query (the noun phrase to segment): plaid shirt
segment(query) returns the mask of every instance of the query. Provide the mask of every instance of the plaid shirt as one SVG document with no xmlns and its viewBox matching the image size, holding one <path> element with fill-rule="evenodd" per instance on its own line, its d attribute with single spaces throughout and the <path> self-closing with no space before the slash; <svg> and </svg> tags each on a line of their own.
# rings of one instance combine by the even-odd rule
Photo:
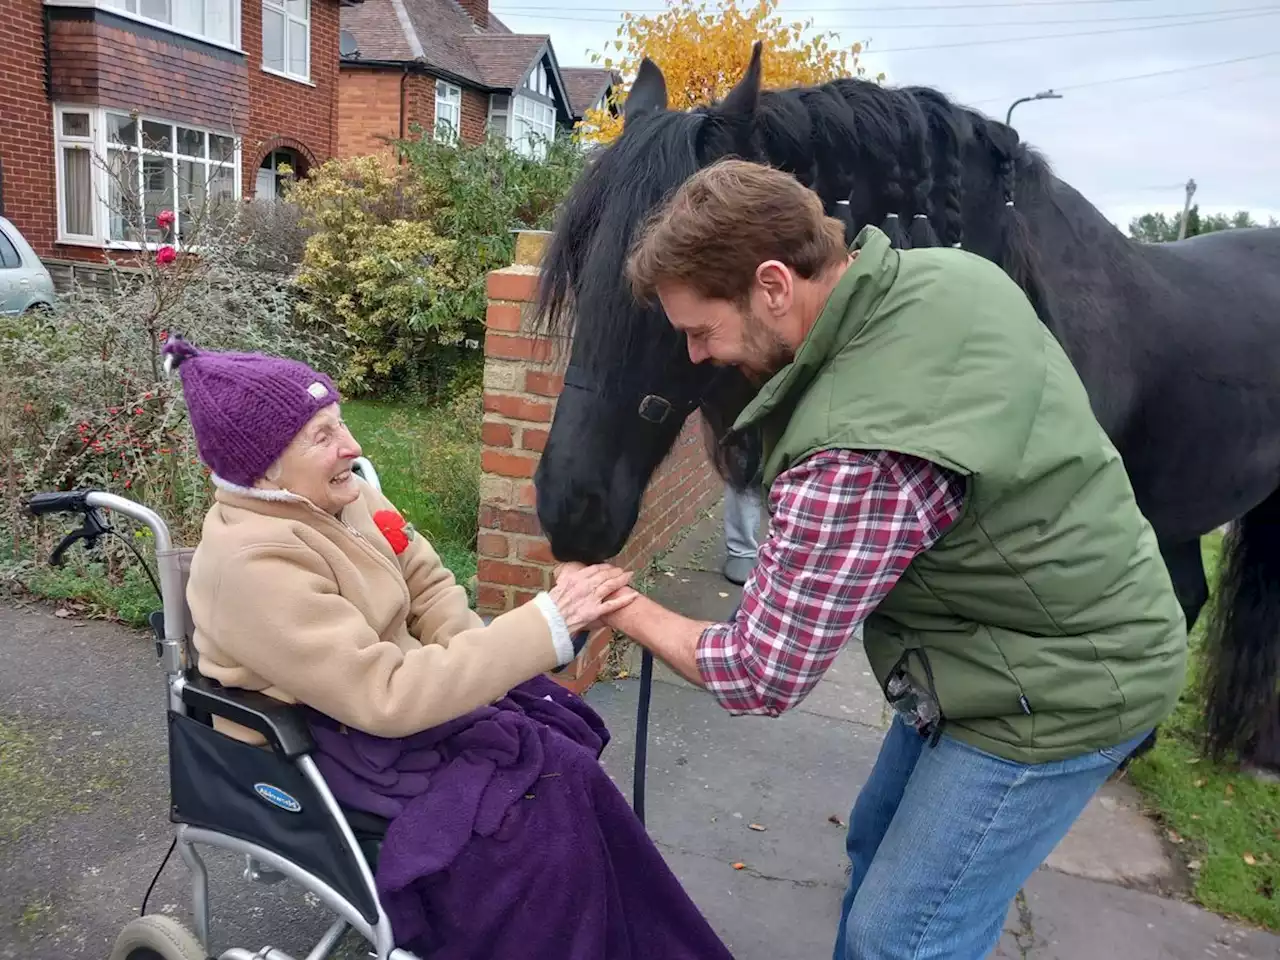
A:
<svg viewBox="0 0 1280 960">
<path fill-rule="evenodd" d="M 760 548 L 757 563 L 745 586 L 735 621 L 711 626 L 700 637 L 697 652 L 698 668 L 708 689 L 730 713 L 776 716 L 799 703 L 814 687 L 854 633 L 919 553 L 933 545 L 961 512 L 963 489 L 959 476 L 925 460 L 891 452 L 838 450 L 817 453 L 780 474 L 770 489 L 771 536 Z"/>
</svg>

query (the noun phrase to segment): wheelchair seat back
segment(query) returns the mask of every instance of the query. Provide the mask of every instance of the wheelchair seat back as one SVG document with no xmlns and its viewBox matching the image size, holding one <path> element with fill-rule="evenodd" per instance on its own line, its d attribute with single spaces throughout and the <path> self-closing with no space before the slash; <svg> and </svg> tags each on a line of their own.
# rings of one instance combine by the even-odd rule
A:
<svg viewBox="0 0 1280 960">
<path fill-rule="evenodd" d="M 180 575 L 187 664 L 183 697 L 185 713 L 168 709 L 170 820 L 213 831 L 265 849 L 301 867 L 345 897 L 370 924 L 377 922 L 379 906 L 362 879 L 355 855 L 375 863 L 378 841 L 373 825 L 361 823 L 359 852 L 351 850 L 323 797 L 295 761 L 311 747 L 302 708 L 284 704 L 260 694 L 225 688 L 198 673 L 198 655 L 193 642 L 194 627 L 186 594 L 194 548 L 175 548 L 158 562 L 174 564 Z M 252 745 L 214 730 L 212 714 L 226 716 L 228 707 L 253 709 L 261 700 L 272 704 L 264 712 L 277 732 L 272 749 Z M 163 634 L 163 613 L 151 617 L 159 636 Z"/>
</svg>

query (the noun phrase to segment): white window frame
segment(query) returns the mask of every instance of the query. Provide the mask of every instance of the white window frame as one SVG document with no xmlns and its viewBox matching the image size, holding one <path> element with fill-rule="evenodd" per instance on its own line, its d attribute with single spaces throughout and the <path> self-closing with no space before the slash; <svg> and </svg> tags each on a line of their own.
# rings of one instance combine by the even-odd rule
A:
<svg viewBox="0 0 1280 960">
<path fill-rule="evenodd" d="M 242 200 L 242 144 L 240 138 L 229 132 L 115 109 L 59 103 L 53 110 L 58 228 L 57 243 L 120 250 L 155 250 L 171 241 L 116 240 L 110 237 L 110 197 L 111 177 L 108 164 L 109 150 L 124 150 L 138 157 L 162 157 L 169 160 L 175 201 L 171 207 L 175 217 L 172 245 L 181 246 L 180 235 L 182 212 L 178 195 L 180 162 L 195 163 L 203 167 L 206 177 L 206 198 L 214 169 L 232 170 L 233 201 Z M 66 231 L 64 196 L 66 183 L 63 156 L 64 146 L 91 149 L 90 183 L 93 198 L 92 235 L 73 235 Z M 143 122 L 169 125 L 171 145 L 167 152 L 143 147 L 140 141 L 132 147 L 107 142 L 108 115 L 127 117 L 136 122 L 140 137 Z M 177 142 L 177 127 L 203 134 L 203 157 L 196 157 L 180 153 Z M 64 114 L 89 114 L 90 137 L 70 137 L 62 135 Z M 214 159 L 210 154 L 210 135 L 228 138 L 234 143 L 231 162 Z M 144 164 L 137 162 L 138 196 L 142 197 Z"/>
<path fill-rule="evenodd" d="M 453 138 L 462 141 L 462 87 L 439 78 L 435 78 L 435 111 L 433 125 L 434 140 L 446 142 Z M 442 118 L 448 121 L 451 125 L 452 133 L 441 129 Z M 443 118 L 441 112 L 450 112 L 455 115 L 451 118 Z"/>
<path fill-rule="evenodd" d="M 261 69 L 267 73 L 313 86 L 310 75 L 312 38 L 311 25 L 312 0 L 261 0 L 263 26 L 262 33 L 262 48 Z M 283 21 L 283 71 L 267 65 L 265 38 L 265 21 L 269 11 L 279 14 Z M 302 73 L 294 73 L 291 67 L 292 62 L 290 38 L 290 25 L 300 25 L 304 28 L 306 39 L 306 70 Z M 302 16 L 294 12 L 293 3 L 302 3 L 305 8 Z"/>
<path fill-rule="evenodd" d="M 245 52 L 241 46 L 241 0 L 230 0 L 231 40 L 227 41 L 212 37 L 204 33 L 189 30 L 173 25 L 173 0 L 168 3 L 169 20 L 158 19 L 141 14 L 140 0 L 132 0 L 133 10 L 128 9 L 129 0 L 43 0 L 47 6 L 55 6 L 100 9 L 126 19 L 132 20 L 208 44 L 241 53 Z M 208 8 L 204 8 L 207 26 Z"/>
<path fill-rule="evenodd" d="M 510 138 L 511 94 L 490 94 L 488 117 L 486 127 L 486 135 L 499 134 L 505 139 Z M 500 107 L 499 102 L 503 103 Z"/>
<path fill-rule="evenodd" d="M 510 137 L 514 149 L 522 155 L 534 159 L 545 159 L 549 143 L 556 136 L 556 109 L 554 105 L 517 93 L 512 97 Z M 541 134 L 546 140 L 531 140 L 530 133 Z"/>
</svg>

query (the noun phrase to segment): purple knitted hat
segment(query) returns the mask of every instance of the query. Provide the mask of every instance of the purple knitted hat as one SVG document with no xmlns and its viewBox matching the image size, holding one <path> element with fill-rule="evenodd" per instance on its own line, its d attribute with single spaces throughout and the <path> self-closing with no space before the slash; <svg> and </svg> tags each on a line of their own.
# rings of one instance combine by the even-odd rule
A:
<svg viewBox="0 0 1280 960">
<path fill-rule="evenodd" d="M 184 392 L 200 456 L 217 477 L 241 486 L 252 486 L 282 454 L 302 428 L 320 410 L 339 401 L 339 392 L 330 378 L 295 360 L 258 354 L 200 351 L 180 338 L 172 335 L 162 350 L 167 369 L 179 368 Z"/>
</svg>

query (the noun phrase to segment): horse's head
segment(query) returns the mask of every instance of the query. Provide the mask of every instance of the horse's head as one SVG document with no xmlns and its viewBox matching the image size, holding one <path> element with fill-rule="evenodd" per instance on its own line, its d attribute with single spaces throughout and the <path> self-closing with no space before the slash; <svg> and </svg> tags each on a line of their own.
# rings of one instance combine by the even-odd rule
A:
<svg viewBox="0 0 1280 960">
<path fill-rule="evenodd" d="M 721 156 L 745 150 L 752 107 L 761 87 L 758 48 L 740 85 L 719 105 L 690 112 L 669 111 L 663 74 L 650 60 L 643 61 L 625 105 L 622 135 L 593 158 L 564 203 L 544 263 L 539 317 L 553 333 L 573 332 L 573 346 L 556 414 L 536 476 L 538 516 L 556 557 L 596 562 L 620 551 L 637 519 L 640 501 L 650 477 L 671 448 L 689 414 L 701 405 L 710 434 L 722 435 L 753 392 L 738 372 L 691 362 L 683 335 L 674 330 L 658 306 L 641 304 L 632 294 L 624 276 L 626 257 L 637 230 L 666 197 L 697 170 Z M 711 443 L 719 470 L 741 487 L 755 470 L 749 437 L 728 448 Z"/>
</svg>

